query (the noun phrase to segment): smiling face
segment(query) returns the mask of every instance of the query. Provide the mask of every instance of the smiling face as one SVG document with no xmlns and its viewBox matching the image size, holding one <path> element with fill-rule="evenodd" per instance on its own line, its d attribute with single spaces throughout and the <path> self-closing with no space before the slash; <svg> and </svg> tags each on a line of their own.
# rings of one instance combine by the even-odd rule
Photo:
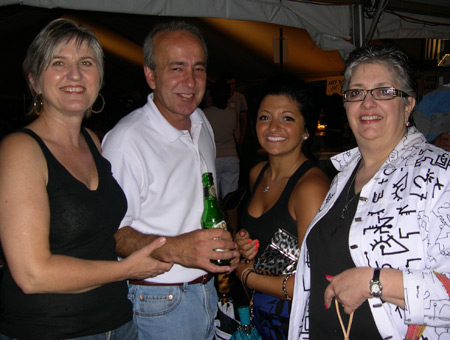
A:
<svg viewBox="0 0 450 340">
<path fill-rule="evenodd" d="M 156 35 L 154 39 L 154 47 L 155 53 L 156 69 L 152 70 L 146 65 L 144 69 L 147 81 L 149 85 L 154 91 L 154 102 L 163 116 L 175 127 L 179 129 L 189 129 L 190 125 L 190 116 L 199 105 L 204 95 L 206 84 L 206 64 L 205 53 L 201 41 L 194 35 L 186 31 L 165 31 Z"/>
<path fill-rule="evenodd" d="M 387 150 L 391 152 L 406 132 L 406 123 L 408 119 L 415 102 L 414 98 L 407 98 L 408 104 L 406 104 L 404 99 L 396 97 L 391 100 L 380 101 L 374 99 L 372 95 L 368 93 L 363 101 L 355 102 L 346 102 L 345 106 L 349 123 L 359 147 L 370 146 L 375 146 L 381 150 Z M 355 71 L 349 82 L 348 89 L 363 89 L 367 90 L 379 87 L 393 87 L 402 90 L 395 81 L 395 73 L 383 63 L 366 63 L 358 66 Z"/>
<path fill-rule="evenodd" d="M 267 152 L 270 155 L 278 156 L 288 154 L 292 152 L 300 153 L 304 137 L 308 136 L 305 126 L 304 119 L 300 110 L 299 104 L 290 97 L 286 95 L 266 95 L 260 105 L 257 116 L 256 130 L 259 143 Z"/>
<path fill-rule="evenodd" d="M 96 63 L 93 51 L 92 51 L 85 42 L 78 46 L 74 39 L 73 39 L 66 44 L 62 43 L 47 67 L 42 73 L 39 79 L 36 81 L 29 75 L 30 80 L 36 93 L 42 94 L 43 100 L 43 112 L 54 113 L 62 113 L 66 115 L 70 115 L 74 114 L 83 116 L 92 105 L 97 98 L 100 86 L 100 73 Z"/>
</svg>

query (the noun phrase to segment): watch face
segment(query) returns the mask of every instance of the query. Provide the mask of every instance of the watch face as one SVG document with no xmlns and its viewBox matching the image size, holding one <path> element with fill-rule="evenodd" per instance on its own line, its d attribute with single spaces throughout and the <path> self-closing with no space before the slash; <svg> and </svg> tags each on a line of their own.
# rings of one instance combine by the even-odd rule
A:
<svg viewBox="0 0 450 340">
<path fill-rule="evenodd" d="M 380 281 L 370 281 L 370 294 L 375 297 L 381 297 L 382 289 L 382 287 Z"/>
</svg>

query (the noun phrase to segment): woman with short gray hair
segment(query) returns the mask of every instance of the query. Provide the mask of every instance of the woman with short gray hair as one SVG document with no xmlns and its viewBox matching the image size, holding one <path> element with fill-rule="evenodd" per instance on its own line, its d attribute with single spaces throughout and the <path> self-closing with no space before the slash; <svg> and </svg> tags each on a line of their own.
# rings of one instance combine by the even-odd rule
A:
<svg viewBox="0 0 450 340">
<path fill-rule="evenodd" d="M 392 46 L 374 45 L 355 50 L 347 60 L 344 78 L 343 97 L 349 123 L 358 146 L 331 159 L 338 172 L 322 206 L 310 225 L 301 248 L 301 260 L 298 265 L 290 325 L 289 339 L 394 339 L 442 339 L 441 334 L 449 334 L 450 287 L 450 154 L 426 142 L 425 137 L 408 121 L 416 102 L 416 89 L 413 73 L 406 54 Z"/>
</svg>

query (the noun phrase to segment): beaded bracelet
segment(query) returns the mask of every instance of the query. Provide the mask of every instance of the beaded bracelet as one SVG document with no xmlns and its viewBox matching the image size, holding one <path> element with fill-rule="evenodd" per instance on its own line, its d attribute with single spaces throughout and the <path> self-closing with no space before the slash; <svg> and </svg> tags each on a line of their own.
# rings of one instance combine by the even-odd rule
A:
<svg viewBox="0 0 450 340">
<path fill-rule="evenodd" d="M 282 289 L 286 300 L 290 301 L 291 299 L 292 301 L 292 298 L 288 296 L 286 288 L 286 286 L 288 279 L 294 274 L 287 274 L 283 280 L 282 285 Z"/>
</svg>

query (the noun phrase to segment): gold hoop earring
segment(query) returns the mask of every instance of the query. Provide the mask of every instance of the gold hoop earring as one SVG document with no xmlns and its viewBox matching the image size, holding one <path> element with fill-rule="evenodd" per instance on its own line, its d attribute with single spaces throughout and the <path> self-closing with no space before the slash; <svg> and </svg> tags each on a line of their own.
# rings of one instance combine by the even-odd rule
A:
<svg viewBox="0 0 450 340">
<path fill-rule="evenodd" d="M 91 108 L 91 112 L 95 114 L 101 113 L 103 110 L 105 106 L 105 100 L 102 94 L 99 93 L 98 96 L 99 97 L 102 99 L 102 105 L 100 109 L 98 110 L 93 110 L 92 106 Z"/>
<path fill-rule="evenodd" d="M 34 108 L 34 112 L 39 116 L 41 113 L 43 109 L 43 99 L 42 94 L 38 94 L 35 99 L 33 104 Z"/>
</svg>

